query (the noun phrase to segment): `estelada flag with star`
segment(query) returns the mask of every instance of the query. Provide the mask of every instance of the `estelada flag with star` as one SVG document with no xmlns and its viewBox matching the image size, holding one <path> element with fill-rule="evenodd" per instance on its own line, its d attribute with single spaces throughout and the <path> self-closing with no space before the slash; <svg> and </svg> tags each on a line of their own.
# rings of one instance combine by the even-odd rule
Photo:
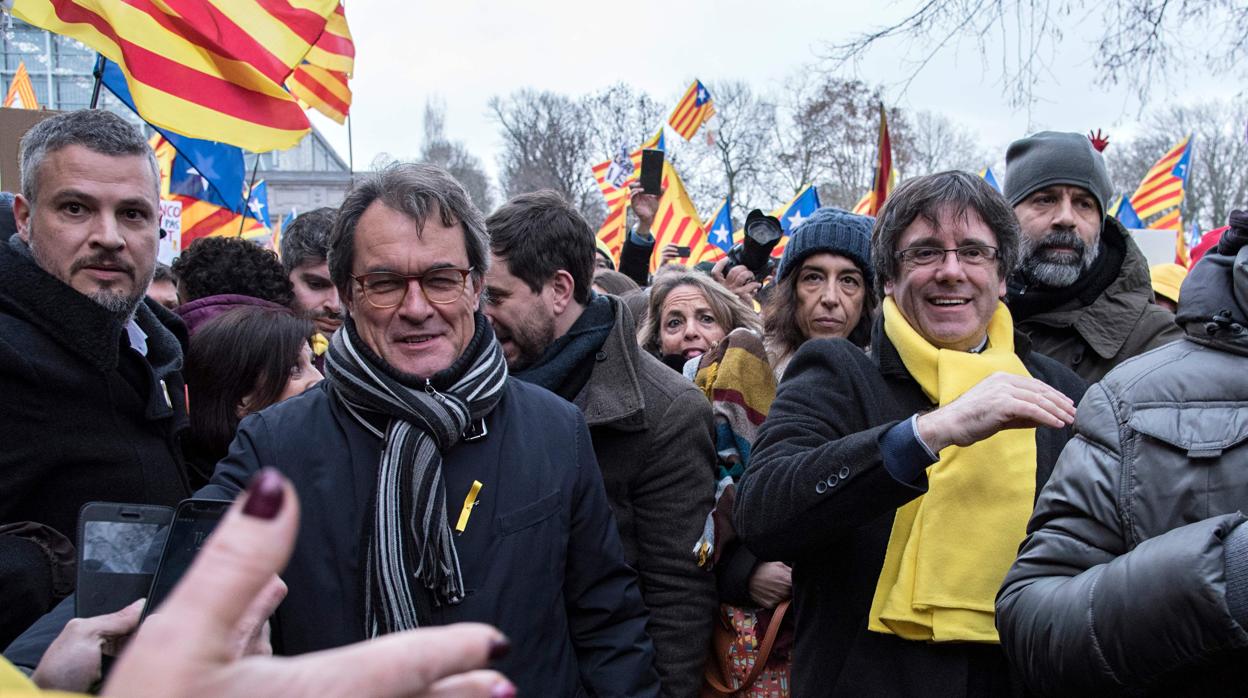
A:
<svg viewBox="0 0 1248 698">
<path fill-rule="evenodd" d="M 708 245 L 703 260 L 710 261 L 718 261 L 731 249 L 734 243 L 731 215 L 731 197 L 725 199 L 711 218 L 712 222 L 708 229 L 707 235 Z"/>
<path fill-rule="evenodd" d="M 780 220 L 784 235 L 773 250 L 772 256 L 777 259 L 781 257 L 793 231 L 807 218 L 811 216 L 821 205 L 816 187 L 808 184 L 783 208 L 774 210 L 771 214 Z"/>
<path fill-rule="evenodd" d="M 682 98 L 670 116 L 668 123 L 679 135 L 687 141 L 693 137 L 697 131 L 715 112 L 710 93 L 696 78 Z"/>
</svg>

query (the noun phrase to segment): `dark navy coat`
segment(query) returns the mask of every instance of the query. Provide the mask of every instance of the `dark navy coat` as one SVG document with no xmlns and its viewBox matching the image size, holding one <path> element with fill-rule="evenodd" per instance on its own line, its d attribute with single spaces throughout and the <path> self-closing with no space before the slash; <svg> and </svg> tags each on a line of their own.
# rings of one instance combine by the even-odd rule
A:
<svg viewBox="0 0 1248 698">
<path fill-rule="evenodd" d="M 449 520 L 454 527 L 474 479 L 483 485 L 464 532 L 455 539 L 467 594 L 462 604 L 432 608 L 436 625 L 470 621 L 495 625 L 511 639 L 511 653 L 494 665 L 514 682 L 523 696 L 647 696 L 659 693 L 653 646 L 645 631 L 647 616 L 633 570 L 626 564 L 585 423 L 578 409 L 546 390 L 510 379 L 499 404 L 486 418 L 487 434 L 481 439 L 459 442 L 446 453 L 442 464 Z M 363 585 L 371 511 L 382 442 L 359 424 L 329 392 L 325 384 L 245 419 L 226 459 L 219 464 L 211 481 L 197 496 L 233 498 L 261 466 L 274 466 L 292 480 L 300 498 L 302 522 L 294 553 L 283 577 L 290 590 L 274 618 L 272 639 L 276 653 L 290 655 L 337 647 L 365 639 Z"/>
</svg>

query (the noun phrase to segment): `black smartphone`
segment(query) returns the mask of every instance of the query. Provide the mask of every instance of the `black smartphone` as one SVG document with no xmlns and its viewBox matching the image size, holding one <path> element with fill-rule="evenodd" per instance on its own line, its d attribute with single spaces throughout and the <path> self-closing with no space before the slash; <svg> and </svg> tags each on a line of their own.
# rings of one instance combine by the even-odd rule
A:
<svg viewBox="0 0 1248 698">
<path fill-rule="evenodd" d="M 83 504 L 78 521 L 78 558 L 75 615 L 83 618 L 115 612 L 141 598 L 147 593 L 157 567 L 174 510 L 165 506 L 98 502 Z"/>
<path fill-rule="evenodd" d="M 665 154 L 663 150 L 653 149 L 646 149 L 642 151 L 641 172 L 639 180 L 645 194 L 662 195 L 662 173 Z"/>
<path fill-rule="evenodd" d="M 148 594 L 143 614 L 143 619 L 164 601 L 189 567 L 206 540 L 229 508 L 230 501 L 203 499 L 186 499 L 179 504 L 174 515 Z"/>
<path fill-rule="evenodd" d="M 676 249 L 677 256 L 681 258 L 686 258 L 690 256 L 692 251 L 692 248 L 688 246 L 678 246 Z"/>
</svg>

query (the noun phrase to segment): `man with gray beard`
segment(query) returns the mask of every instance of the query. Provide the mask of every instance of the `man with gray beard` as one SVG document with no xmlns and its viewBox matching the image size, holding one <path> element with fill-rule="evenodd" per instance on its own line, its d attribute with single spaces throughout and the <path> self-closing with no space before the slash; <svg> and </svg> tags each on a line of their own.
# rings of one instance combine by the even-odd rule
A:
<svg viewBox="0 0 1248 698">
<path fill-rule="evenodd" d="M 176 435 L 186 424 L 184 383 L 180 375 L 186 330 L 174 315 L 144 295 L 154 272 L 159 231 L 159 175 L 154 155 L 140 132 L 117 116 L 99 109 L 60 114 L 35 125 L 21 141 L 21 192 L 12 202 L 16 234 L 0 244 L 0 411 L 0 583 L 7 599 L 0 617 L 0 647 L 74 588 L 74 532 L 80 507 L 91 500 L 173 505 L 190 494 Z"/>
<path fill-rule="evenodd" d="M 1022 230 L 1022 261 L 1009 283 L 1008 304 L 1017 328 L 1030 337 L 1033 349 L 1065 364 L 1089 382 L 1099 381 L 1110 369 L 1127 359 L 1183 336 L 1171 313 L 1153 302 L 1148 262 L 1125 228 L 1105 210 L 1113 190 L 1101 155 L 1086 137 L 1075 133 L 1041 132 L 1011 143 L 1006 155 L 1007 171 L 1004 194 L 1012 205 Z"/>
</svg>

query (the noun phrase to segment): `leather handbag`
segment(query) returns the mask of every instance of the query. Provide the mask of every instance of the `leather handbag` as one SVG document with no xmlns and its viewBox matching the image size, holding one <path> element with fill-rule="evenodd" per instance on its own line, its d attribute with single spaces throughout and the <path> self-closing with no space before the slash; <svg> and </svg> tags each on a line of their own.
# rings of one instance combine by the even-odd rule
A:
<svg viewBox="0 0 1248 698">
<path fill-rule="evenodd" d="M 749 695 L 749 690 L 759 680 L 767 666 L 790 603 L 787 599 L 776 606 L 765 632 L 755 650 L 745 645 L 754 643 L 741 642 L 742 638 L 733 622 L 733 607 L 725 604 L 720 606 L 712 637 L 712 652 L 706 663 L 700 698 L 720 698 Z M 743 676 L 733 669 L 740 666 L 742 657 L 753 653 L 753 663 Z"/>
</svg>

